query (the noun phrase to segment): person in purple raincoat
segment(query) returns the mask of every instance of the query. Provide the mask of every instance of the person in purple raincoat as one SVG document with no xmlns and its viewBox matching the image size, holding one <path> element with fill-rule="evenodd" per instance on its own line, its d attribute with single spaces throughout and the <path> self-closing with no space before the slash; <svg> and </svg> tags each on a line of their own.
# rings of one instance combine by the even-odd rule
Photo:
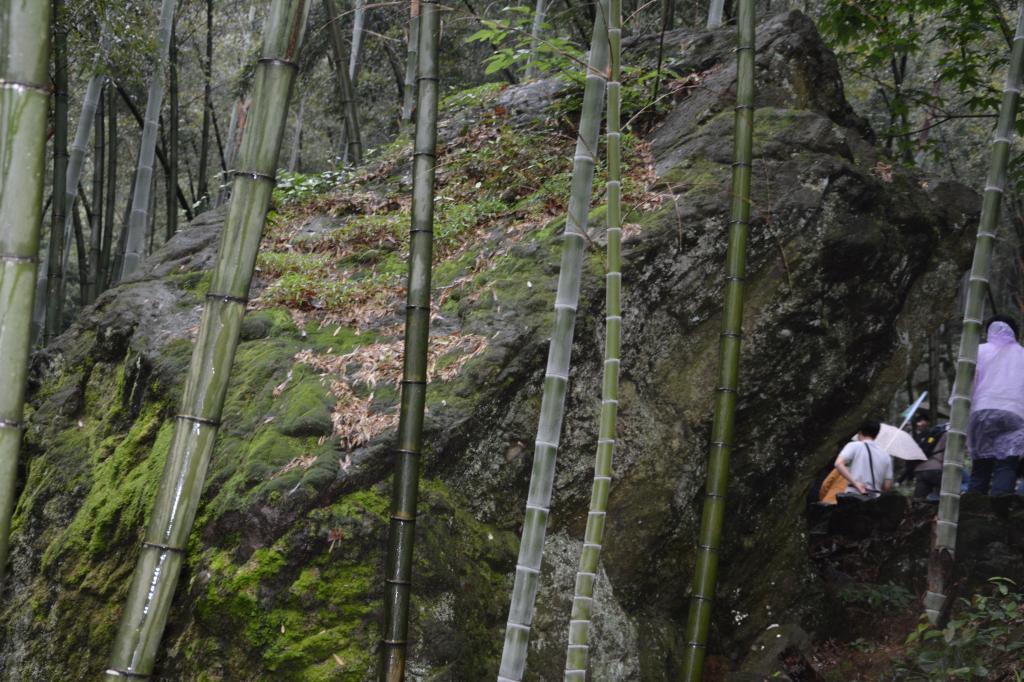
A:
<svg viewBox="0 0 1024 682">
<path fill-rule="evenodd" d="M 1018 332 L 1016 322 L 1008 317 L 996 316 L 991 319 L 987 328 L 987 341 L 978 348 L 978 358 L 968 431 L 968 447 L 972 460 L 972 471 L 968 491 L 995 496 L 1011 494 L 1014 488 L 1018 463 L 1024 452 L 1024 348 L 1017 341 Z"/>
</svg>

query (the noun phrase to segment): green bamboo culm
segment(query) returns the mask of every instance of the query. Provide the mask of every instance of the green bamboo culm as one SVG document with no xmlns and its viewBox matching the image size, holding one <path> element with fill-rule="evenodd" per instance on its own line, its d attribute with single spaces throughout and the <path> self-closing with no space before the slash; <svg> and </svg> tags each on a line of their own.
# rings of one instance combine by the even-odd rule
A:
<svg viewBox="0 0 1024 682">
<path fill-rule="evenodd" d="M 420 0 L 410 0 L 410 16 L 408 28 L 407 47 L 407 57 L 403 93 L 403 103 L 401 111 L 401 120 L 403 124 L 411 122 L 415 99 L 415 76 L 417 71 L 418 55 Z"/>
<path fill-rule="evenodd" d="M 524 521 L 498 678 L 498 682 L 521 682 L 525 671 L 529 637 L 539 585 L 541 565 L 567 390 L 576 312 L 579 298 L 587 225 L 608 71 L 609 47 L 606 23 L 608 0 L 601 0 L 595 13 L 579 129 L 574 158 L 571 188 L 554 309 L 554 327 L 552 331 Z"/>
<path fill-rule="evenodd" d="M 274 183 L 288 107 L 309 8 L 309 0 L 274 0 L 264 26 L 264 46 L 255 73 L 252 106 L 241 146 L 228 212 L 195 345 L 171 444 L 106 674 L 105 680 L 142 679 L 151 676 L 203 486 L 204 477 L 217 434 L 258 249 Z"/>
<path fill-rule="evenodd" d="M 66 19 L 64 15 L 64 0 L 53 0 L 52 7 L 54 75 L 53 193 L 50 238 L 48 248 L 46 275 L 46 306 L 44 339 L 49 340 L 59 335 L 62 329 L 63 311 L 63 252 L 70 246 L 63 241 L 66 216 L 66 204 L 61 198 L 66 196 L 66 174 L 69 161 L 68 146 L 68 105 L 67 34 Z"/>
<path fill-rule="evenodd" d="M 49 56 L 51 4 L 37 1 L 0 3 L 0 359 L 0 492 L 0 586 L 3 581 L 6 566 L 11 515 L 15 504 L 17 465 L 22 433 L 23 408 L 31 340 L 33 302 L 35 294 L 46 157 L 46 140 L 49 96 L 47 60 Z"/>
<path fill-rule="evenodd" d="M 427 353 L 430 316 L 430 299 L 438 100 L 439 94 L 438 61 L 440 26 L 440 12 L 437 0 L 423 0 L 420 15 L 420 47 L 413 169 L 414 181 L 411 222 L 402 390 L 385 571 L 385 615 L 379 679 L 383 682 L 400 682 L 404 679 L 407 654 L 408 623 L 415 524 L 416 520 L 423 424 L 427 382 Z"/>
<path fill-rule="evenodd" d="M 586 682 L 589 654 L 589 634 L 594 604 L 594 589 L 606 525 L 607 504 L 611 483 L 612 463 L 616 441 L 621 335 L 621 143 L 620 119 L 621 99 L 621 0 L 608 0 L 608 41 L 610 52 L 610 75 L 607 87 L 607 238 L 605 343 L 601 404 L 591 500 L 575 584 L 569 627 L 564 681 L 569 682 Z"/>
<path fill-rule="evenodd" d="M 357 105 L 354 92 L 347 68 L 347 62 L 344 58 L 344 38 L 342 34 L 340 23 L 340 17 L 334 0 L 323 0 L 327 17 L 330 40 L 334 57 L 337 78 L 339 86 L 340 103 L 344 117 L 344 131 L 346 158 L 356 165 L 360 165 L 362 161 L 362 145 L 357 113 Z"/>
<path fill-rule="evenodd" d="M 737 85 L 730 217 L 726 263 L 723 328 L 720 338 L 719 381 L 715 396 L 705 498 L 699 535 L 699 543 L 685 637 L 682 679 L 692 682 L 701 681 L 716 582 L 718 558 L 728 483 L 730 453 L 733 445 L 735 414 L 737 400 L 746 266 L 746 245 L 750 212 L 750 193 L 754 107 L 755 31 L 754 0 L 740 0 L 737 9 Z"/>
<path fill-rule="evenodd" d="M 144 258 L 146 249 L 146 235 L 151 213 L 150 207 L 153 184 L 154 158 L 158 141 L 159 121 L 164 93 L 164 69 L 169 61 L 173 29 L 177 0 L 162 0 L 158 34 L 157 57 L 149 85 L 142 135 L 139 148 L 131 210 L 126 228 L 126 242 L 120 275 L 121 280 L 135 272 Z"/>
<path fill-rule="evenodd" d="M 947 588 L 952 577 L 952 569 L 955 556 L 964 455 L 978 351 L 983 321 L 986 296 L 989 285 L 990 266 L 1006 183 L 1007 171 L 1024 73 L 1024 2 L 1019 6 L 1019 13 L 996 131 L 991 146 L 990 166 L 984 190 L 982 209 L 967 289 L 956 377 L 951 398 L 950 426 L 942 473 L 939 508 L 935 525 L 935 538 L 928 566 L 928 588 L 924 600 L 925 614 L 933 624 L 940 622 L 947 609 Z"/>
</svg>

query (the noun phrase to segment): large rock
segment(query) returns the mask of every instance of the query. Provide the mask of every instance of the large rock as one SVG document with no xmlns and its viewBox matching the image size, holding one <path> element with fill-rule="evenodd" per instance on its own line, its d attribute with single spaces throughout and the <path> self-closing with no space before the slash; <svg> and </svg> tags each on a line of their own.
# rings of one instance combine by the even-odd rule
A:
<svg viewBox="0 0 1024 682">
<path fill-rule="evenodd" d="M 919 354 L 931 320 L 946 317 L 968 255 L 979 199 L 965 187 L 896 170 L 874 154 L 866 128 L 845 103 L 835 61 L 805 16 L 791 12 L 766 21 L 758 30 L 758 90 L 741 395 L 711 648 L 720 659 L 738 661 L 779 614 L 813 631 L 825 592 L 808 560 L 803 501 L 816 473 L 863 417 L 885 404 Z M 295 354 L 309 347 L 345 352 L 361 342 L 357 336 L 298 328 L 283 310 L 266 310 L 247 323 L 235 366 L 222 429 L 159 664 L 159 680 L 370 679 L 378 631 L 392 431 L 350 447 L 323 436 L 325 408 L 310 377 L 291 385 Z M 672 680 L 679 670 L 716 377 L 733 125 L 732 36 L 727 31 L 670 33 L 667 60 L 693 87 L 679 88 L 676 107 L 649 135 L 664 205 L 629 217 L 624 256 L 625 300 L 620 429 L 591 651 L 594 680 Z M 38 360 L 23 489 L 1 617 L 0 678 L 41 680 L 91 679 L 104 664 L 164 456 L 204 286 L 208 240 L 186 230 L 136 279 L 103 297 Z M 432 388 L 416 551 L 410 680 L 493 679 L 497 665 L 526 491 L 558 255 L 552 238 L 538 231 L 536 239 L 509 250 L 506 284 L 480 297 L 466 296 L 442 324 L 488 338 L 489 346 L 449 385 Z M 561 678 L 570 596 L 589 494 L 600 383 L 603 309 L 601 255 L 588 256 L 544 573 L 530 649 L 528 680 Z M 652 41 L 637 40 L 629 53 L 644 54 Z M 523 108 L 547 92 L 524 91 Z"/>
</svg>

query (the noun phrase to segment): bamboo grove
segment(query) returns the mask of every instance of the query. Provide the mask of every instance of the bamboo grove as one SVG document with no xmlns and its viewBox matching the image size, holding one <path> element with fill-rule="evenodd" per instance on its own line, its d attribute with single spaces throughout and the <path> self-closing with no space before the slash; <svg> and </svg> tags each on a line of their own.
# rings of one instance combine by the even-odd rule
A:
<svg viewBox="0 0 1024 682">
<path fill-rule="evenodd" d="M 249 90 L 235 86 L 229 122 L 223 133 L 215 113 L 212 67 L 214 44 L 213 2 L 206 3 L 199 178 L 180 185 L 178 64 L 181 57 L 176 22 L 183 2 L 161 0 L 153 59 L 142 109 L 111 67 L 111 36 L 105 22 L 91 60 L 74 136 L 69 146 L 69 9 L 64 0 L 0 3 L 0 358 L 0 429 L 0 585 L 4 578 L 17 486 L 30 350 L 55 340 L 68 325 L 68 273 L 77 266 L 81 307 L 97 301 L 105 289 L 138 274 L 155 240 L 155 176 L 164 173 L 166 214 L 161 242 L 174 239 L 178 221 L 227 203 L 224 225 L 164 466 L 104 675 L 107 681 L 158 677 L 157 663 L 217 439 L 272 195 L 282 168 L 301 166 L 305 102 L 299 65 L 314 4 L 319 7 L 336 91 L 340 167 L 358 166 L 374 152 L 363 133 L 358 86 L 364 41 L 376 35 L 367 2 L 355 0 L 350 9 L 333 0 L 271 0 Z M 591 494 L 567 619 L 564 680 L 576 682 L 591 678 L 596 593 L 606 532 L 618 429 L 623 326 L 623 145 L 623 9 L 621 0 L 596 0 L 584 81 L 530 474 L 497 676 L 498 682 L 522 682 L 526 677 L 563 427 L 585 260 L 594 245 L 588 234 L 603 119 L 606 125 L 604 318 L 602 372 Z M 422 458 L 429 448 L 424 435 L 430 361 L 435 220 L 439 163 L 438 114 L 443 92 L 442 15 L 453 10 L 433 0 L 409 0 L 405 61 L 391 60 L 399 95 L 393 126 L 407 141 L 411 128 L 411 202 L 406 271 L 402 367 L 388 525 L 379 589 L 382 599 L 377 678 L 383 682 L 407 679 L 416 603 L 415 548 Z M 727 508 L 730 457 L 736 445 L 753 155 L 756 37 L 754 0 L 738 0 L 731 20 L 721 0 L 711 0 L 706 19 L 710 30 L 735 24 L 736 94 L 719 355 L 699 533 L 691 545 L 694 564 L 679 679 L 699 681 L 704 672 Z M 949 614 L 967 424 L 990 271 L 1024 73 L 1024 9 L 1021 5 L 1011 50 L 967 291 L 942 486 L 924 605 L 931 622 L 942 622 Z M 118 155 L 125 146 L 119 116 L 131 116 L 140 131 L 127 207 L 118 205 Z M 550 3 L 538 0 L 529 26 L 524 78 L 536 78 Z M 48 135 L 52 151 L 48 238 L 41 249 Z M 294 101 L 294 135 L 287 165 L 280 158 Z M 207 168 L 215 138 L 219 163 Z M 341 31 L 345 20 L 353 22 L 350 38 Z M 91 171 L 91 193 L 82 181 Z"/>
</svg>

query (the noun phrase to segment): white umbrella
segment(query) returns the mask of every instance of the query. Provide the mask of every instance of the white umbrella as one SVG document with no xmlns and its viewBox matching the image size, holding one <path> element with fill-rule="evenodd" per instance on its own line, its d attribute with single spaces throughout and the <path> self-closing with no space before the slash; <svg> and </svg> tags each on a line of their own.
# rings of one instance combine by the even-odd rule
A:
<svg viewBox="0 0 1024 682">
<path fill-rule="evenodd" d="M 909 433 L 888 424 L 881 424 L 880 431 L 874 442 L 888 452 L 891 456 L 905 460 L 916 460 L 923 461 L 928 458 Z M 855 436 L 850 440 L 856 440 Z"/>
</svg>

